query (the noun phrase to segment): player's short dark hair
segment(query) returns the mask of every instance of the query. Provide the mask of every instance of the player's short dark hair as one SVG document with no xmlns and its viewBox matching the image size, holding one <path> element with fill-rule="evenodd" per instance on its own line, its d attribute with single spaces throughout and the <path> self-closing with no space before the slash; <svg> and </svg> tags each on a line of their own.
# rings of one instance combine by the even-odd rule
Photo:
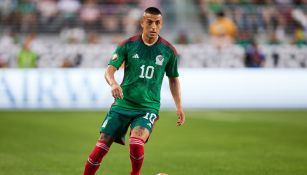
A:
<svg viewBox="0 0 307 175">
<path fill-rule="evenodd" d="M 145 9 L 144 13 L 148 13 L 154 15 L 162 15 L 161 11 L 157 8 L 155 7 L 147 7 L 149 8 Z"/>
</svg>

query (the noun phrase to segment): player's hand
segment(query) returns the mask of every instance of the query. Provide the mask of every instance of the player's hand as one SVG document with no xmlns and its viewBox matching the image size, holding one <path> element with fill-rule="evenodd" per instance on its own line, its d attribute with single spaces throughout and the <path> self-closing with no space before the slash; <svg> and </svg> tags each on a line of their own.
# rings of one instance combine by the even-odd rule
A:
<svg viewBox="0 0 307 175">
<path fill-rule="evenodd" d="M 176 113 L 178 117 L 177 124 L 177 126 L 180 126 L 184 124 L 185 122 L 185 114 L 182 109 L 177 109 Z"/>
<path fill-rule="evenodd" d="M 112 95 L 115 99 L 117 98 L 122 99 L 123 98 L 123 94 L 122 89 L 119 84 L 115 83 L 114 83 L 111 85 Z"/>
</svg>

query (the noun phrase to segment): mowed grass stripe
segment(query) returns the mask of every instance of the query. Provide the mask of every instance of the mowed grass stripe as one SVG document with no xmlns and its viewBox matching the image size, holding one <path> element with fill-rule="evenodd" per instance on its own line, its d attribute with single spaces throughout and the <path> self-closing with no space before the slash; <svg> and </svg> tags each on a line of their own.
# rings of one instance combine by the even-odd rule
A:
<svg viewBox="0 0 307 175">
<path fill-rule="evenodd" d="M 171 175 L 253 175 L 271 174 L 286 175 L 305 175 L 307 171 L 307 111 L 235 111 L 187 111 L 187 123 L 181 127 L 177 127 L 175 112 L 160 112 L 160 118 L 148 143 L 145 147 L 146 155 L 142 175 L 153 175 L 159 172 L 165 172 Z M 22 111 L 18 112 L 0 112 L 0 175 L 69 175 L 82 174 L 84 163 L 89 153 L 92 149 L 99 135 L 98 131 L 106 113 L 85 111 L 71 112 L 46 112 L 42 111 L 30 112 Z M 129 152 L 128 146 L 122 146 L 114 144 L 106 157 L 98 174 L 122 175 L 129 174 L 130 167 Z"/>
</svg>

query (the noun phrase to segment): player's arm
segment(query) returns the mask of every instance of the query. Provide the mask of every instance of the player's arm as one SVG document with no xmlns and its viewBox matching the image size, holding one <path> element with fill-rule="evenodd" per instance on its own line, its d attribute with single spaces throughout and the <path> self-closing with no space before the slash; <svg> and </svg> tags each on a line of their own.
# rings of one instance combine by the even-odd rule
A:
<svg viewBox="0 0 307 175">
<path fill-rule="evenodd" d="M 180 83 L 178 77 L 169 77 L 169 83 L 171 92 L 176 106 L 176 113 L 178 117 L 177 124 L 179 126 L 184 124 L 185 122 L 185 115 L 182 108 L 181 98 L 180 87 Z"/>
<path fill-rule="evenodd" d="M 112 95 L 114 98 L 118 98 L 122 99 L 123 98 L 123 94 L 122 89 L 115 79 L 115 77 L 114 76 L 117 69 L 113 66 L 112 65 L 108 65 L 108 66 L 105 73 L 105 78 L 107 82 L 110 86 L 112 91 Z"/>
</svg>

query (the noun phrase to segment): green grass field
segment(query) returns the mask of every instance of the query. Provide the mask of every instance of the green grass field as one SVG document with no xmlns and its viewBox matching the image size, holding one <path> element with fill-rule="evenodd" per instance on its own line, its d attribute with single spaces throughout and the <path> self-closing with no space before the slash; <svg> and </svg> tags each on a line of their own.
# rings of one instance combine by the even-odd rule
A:
<svg viewBox="0 0 307 175">
<path fill-rule="evenodd" d="M 307 111 L 194 111 L 186 112 L 187 118 L 187 124 L 181 127 L 176 127 L 176 117 L 174 112 L 161 112 L 159 120 L 149 142 L 145 147 L 145 160 L 141 175 L 154 175 L 159 172 L 164 172 L 170 175 L 307 175 Z M 0 116 L 0 175 L 82 175 L 84 164 L 98 137 L 98 130 L 106 112 L 5 112 L 1 111 Z M 102 166 L 97 175 L 128 175 L 130 170 L 129 147 L 114 144 L 105 158 Z"/>
</svg>

